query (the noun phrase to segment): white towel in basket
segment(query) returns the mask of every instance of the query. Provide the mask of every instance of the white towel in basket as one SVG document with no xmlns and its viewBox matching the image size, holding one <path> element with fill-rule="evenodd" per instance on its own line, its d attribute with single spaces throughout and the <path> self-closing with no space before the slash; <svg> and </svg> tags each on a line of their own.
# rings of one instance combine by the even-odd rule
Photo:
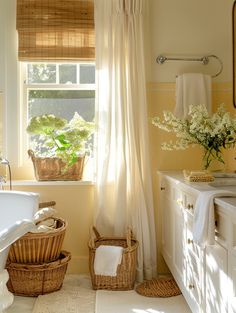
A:
<svg viewBox="0 0 236 313">
<path fill-rule="evenodd" d="M 123 247 L 117 246 L 101 245 L 96 249 L 95 256 L 94 265 L 94 269 L 95 275 L 114 276 L 118 275 L 117 274 L 117 268 L 120 263 L 121 265 L 123 251 Z"/>
</svg>

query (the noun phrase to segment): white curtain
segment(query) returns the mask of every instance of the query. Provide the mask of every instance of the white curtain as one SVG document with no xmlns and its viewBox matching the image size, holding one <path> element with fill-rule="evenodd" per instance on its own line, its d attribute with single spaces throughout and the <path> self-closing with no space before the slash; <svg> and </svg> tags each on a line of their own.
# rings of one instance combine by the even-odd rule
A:
<svg viewBox="0 0 236 313">
<path fill-rule="evenodd" d="M 138 280 L 150 279 L 156 275 L 156 239 L 151 180 L 149 155 L 148 150 L 148 134 L 147 130 L 148 124 L 146 98 L 143 29 L 143 12 L 145 0 L 95 0 L 96 61 L 97 77 L 97 122 L 98 126 L 97 139 L 97 170 L 96 195 L 97 211 L 95 223 L 102 234 L 125 235 L 127 225 L 131 226 L 135 237 L 139 241 L 137 275 Z"/>
</svg>

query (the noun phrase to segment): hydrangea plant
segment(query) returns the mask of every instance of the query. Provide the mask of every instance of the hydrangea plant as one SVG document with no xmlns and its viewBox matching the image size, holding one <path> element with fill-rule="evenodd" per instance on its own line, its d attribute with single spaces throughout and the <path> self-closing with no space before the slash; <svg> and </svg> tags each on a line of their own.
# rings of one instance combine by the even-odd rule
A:
<svg viewBox="0 0 236 313">
<path fill-rule="evenodd" d="M 89 140 L 94 130 L 94 123 L 86 121 L 76 112 L 70 122 L 65 119 L 49 114 L 34 117 L 31 119 L 27 128 L 27 132 L 32 136 L 31 147 L 37 157 L 59 157 L 69 166 L 73 165 L 77 160 L 79 156 L 84 156 L 90 149 Z"/>
<path fill-rule="evenodd" d="M 167 111 L 164 112 L 164 118 L 162 121 L 159 116 L 152 119 L 152 124 L 168 132 L 174 132 L 177 138 L 175 142 L 166 142 L 162 144 L 162 149 L 167 150 L 181 149 L 183 150 L 191 146 L 199 145 L 203 147 L 204 151 L 204 155 L 203 159 L 204 165 L 204 169 L 208 169 L 212 161 L 215 159 L 224 164 L 224 161 L 222 155 L 223 149 L 235 147 L 236 141 L 236 118 L 231 116 L 229 112 L 226 111 L 224 106 L 222 103 L 214 114 L 209 115 L 205 105 L 191 105 L 190 108 L 188 117 L 184 119 L 178 118 L 171 112 Z"/>
</svg>

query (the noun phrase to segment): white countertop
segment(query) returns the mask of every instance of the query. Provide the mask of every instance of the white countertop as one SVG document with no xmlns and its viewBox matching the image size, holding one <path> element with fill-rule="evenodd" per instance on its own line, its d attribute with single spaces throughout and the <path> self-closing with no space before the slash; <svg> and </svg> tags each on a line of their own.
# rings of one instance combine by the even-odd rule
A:
<svg viewBox="0 0 236 313">
<path fill-rule="evenodd" d="M 159 176 L 160 175 L 164 175 L 173 180 L 176 184 L 180 184 L 180 185 L 186 192 L 190 192 L 196 194 L 196 195 L 201 192 L 203 191 L 214 190 L 229 190 L 235 192 L 235 197 L 221 198 L 215 198 L 215 203 L 221 206 L 230 211 L 235 213 L 236 209 L 236 183 L 235 185 L 221 185 L 221 182 L 224 181 L 228 184 L 229 184 L 230 179 L 229 178 L 223 179 L 225 178 L 215 178 L 214 182 L 218 183 L 218 181 L 220 185 L 216 187 L 217 186 L 212 186 L 211 183 L 203 182 L 189 182 L 185 180 L 182 172 L 178 171 L 158 171 Z M 235 178 L 232 178 L 233 183 L 235 183 Z"/>
</svg>

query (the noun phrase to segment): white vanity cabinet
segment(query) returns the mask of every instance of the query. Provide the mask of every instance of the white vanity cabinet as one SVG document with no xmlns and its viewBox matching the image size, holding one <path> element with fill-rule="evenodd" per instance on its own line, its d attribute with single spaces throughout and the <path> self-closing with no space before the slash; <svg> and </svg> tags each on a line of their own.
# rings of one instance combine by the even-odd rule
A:
<svg viewBox="0 0 236 313">
<path fill-rule="evenodd" d="M 215 244 L 202 249 L 198 245 L 193 242 L 192 230 L 195 204 L 198 195 L 201 191 L 214 189 L 206 183 L 185 183 L 181 174 L 173 174 L 163 172 L 159 173 L 160 183 L 160 201 L 162 221 L 162 254 L 170 270 L 178 284 L 190 308 L 193 313 L 236 313 L 236 198 L 220 199 L 215 199 Z"/>
</svg>

